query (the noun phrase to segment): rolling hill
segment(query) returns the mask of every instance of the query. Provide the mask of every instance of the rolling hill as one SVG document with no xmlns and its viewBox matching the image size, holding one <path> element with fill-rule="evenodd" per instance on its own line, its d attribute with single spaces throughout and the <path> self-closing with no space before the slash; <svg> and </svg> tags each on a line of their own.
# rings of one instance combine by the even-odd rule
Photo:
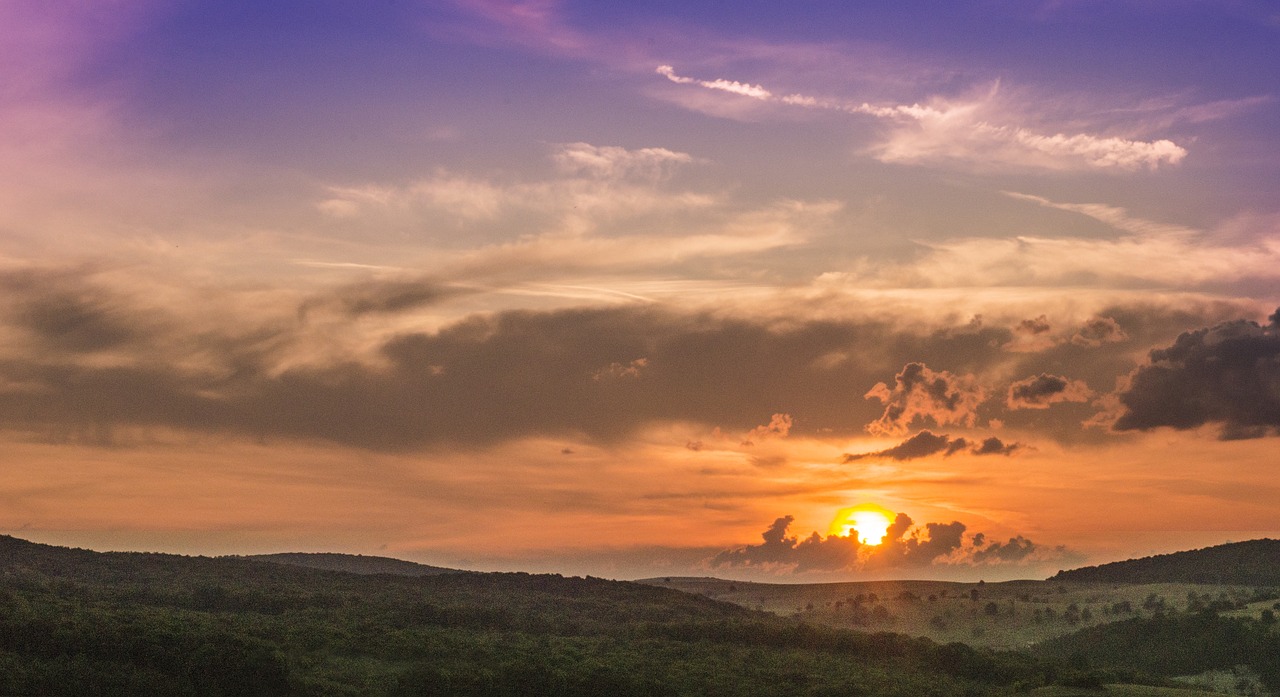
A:
<svg viewBox="0 0 1280 697">
<path fill-rule="evenodd" d="M 459 570 L 422 564 L 388 557 L 331 553 L 277 553 L 271 554 L 250 555 L 239 558 L 285 565 L 366 575 L 385 574 L 417 577 L 461 572 Z"/>
<path fill-rule="evenodd" d="M 338 696 L 465 695 L 767 695 L 1001 695 L 1017 688 L 1100 680 L 1020 654 L 1008 654 L 884 633 L 870 634 L 813 625 L 682 592 L 635 583 L 542 574 L 461 572 L 416 576 L 388 574 L 365 575 L 230 557 L 214 558 L 142 553 L 98 553 L 0 537 L 0 695 Z"/>
<path fill-rule="evenodd" d="M 1280 540 L 1260 539 L 1226 544 L 1201 549 L 1154 556 L 1059 572 L 1049 580 L 1100 583 L 1176 583 L 1221 584 L 1260 586 L 1280 586 Z"/>
</svg>

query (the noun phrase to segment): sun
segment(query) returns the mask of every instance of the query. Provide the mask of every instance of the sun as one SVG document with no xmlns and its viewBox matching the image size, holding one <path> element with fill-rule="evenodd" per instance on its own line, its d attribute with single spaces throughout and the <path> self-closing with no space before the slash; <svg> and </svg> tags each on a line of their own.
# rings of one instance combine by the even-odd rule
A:
<svg viewBox="0 0 1280 697">
<path fill-rule="evenodd" d="M 882 543 L 894 518 L 893 512 L 875 504 L 861 504 L 853 507 L 841 509 L 836 515 L 827 534 L 846 537 L 855 532 L 860 543 L 874 546 Z"/>
</svg>

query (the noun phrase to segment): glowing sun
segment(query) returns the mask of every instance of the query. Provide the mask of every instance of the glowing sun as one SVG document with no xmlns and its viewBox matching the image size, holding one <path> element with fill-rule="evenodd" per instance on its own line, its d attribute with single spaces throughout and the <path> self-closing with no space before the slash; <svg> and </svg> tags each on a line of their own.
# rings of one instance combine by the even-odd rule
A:
<svg viewBox="0 0 1280 697">
<path fill-rule="evenodd" d="M 841 509 L 836 515 L 827 534 L 846 537 L 855 532 L 860 543 L 870 545 L 877 545 L 882 543 L 894 518 L 894 513 L 880 506 L 873 504 L 861 504 L 853 507 Z"/>
</svg>

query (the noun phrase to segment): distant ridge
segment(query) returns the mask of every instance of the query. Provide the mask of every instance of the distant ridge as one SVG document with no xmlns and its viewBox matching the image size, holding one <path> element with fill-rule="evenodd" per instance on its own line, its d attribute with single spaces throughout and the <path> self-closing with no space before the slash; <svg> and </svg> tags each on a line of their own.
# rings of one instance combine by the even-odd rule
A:
<svg viewBox="0 0 1280 697">
<path fill-rule="evenodd" d="M 241 558 L 257 561 L 293 566 L 366 575 L 383 574 L 416 577 L 455 573 L 463 573 L 460 570 L 421 564 L 404 560 L 386 557 L 332 553 L 277 553 L 274 554 L 248 555 Z"/>
<path fill-rule="evenodd" d="M 1203 583 L 1249 585 L 1280 585 L 1280 540 L 1261 539 L 1225 544 L 1201 549 L 1154 556 L 1059 572 L 1049 580 L 1064 581 L 1118 583 Z"/>
</svg>

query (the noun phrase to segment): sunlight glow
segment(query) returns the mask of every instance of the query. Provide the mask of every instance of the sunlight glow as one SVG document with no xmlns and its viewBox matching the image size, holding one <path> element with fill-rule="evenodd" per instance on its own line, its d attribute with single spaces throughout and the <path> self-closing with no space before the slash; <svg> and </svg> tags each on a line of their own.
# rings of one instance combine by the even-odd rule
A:
<svg viewBox="0 0 1280 697">
<path fill-rule="evenodd" d="M 859 543 L 875 546 L 882 543 L 894 518 L 894 513 L 875 504 L 862 504 L 849 508 L 841 509 L 834 518 L 827 534 L 846 537 L 856 532 Z"/>
</svg>

